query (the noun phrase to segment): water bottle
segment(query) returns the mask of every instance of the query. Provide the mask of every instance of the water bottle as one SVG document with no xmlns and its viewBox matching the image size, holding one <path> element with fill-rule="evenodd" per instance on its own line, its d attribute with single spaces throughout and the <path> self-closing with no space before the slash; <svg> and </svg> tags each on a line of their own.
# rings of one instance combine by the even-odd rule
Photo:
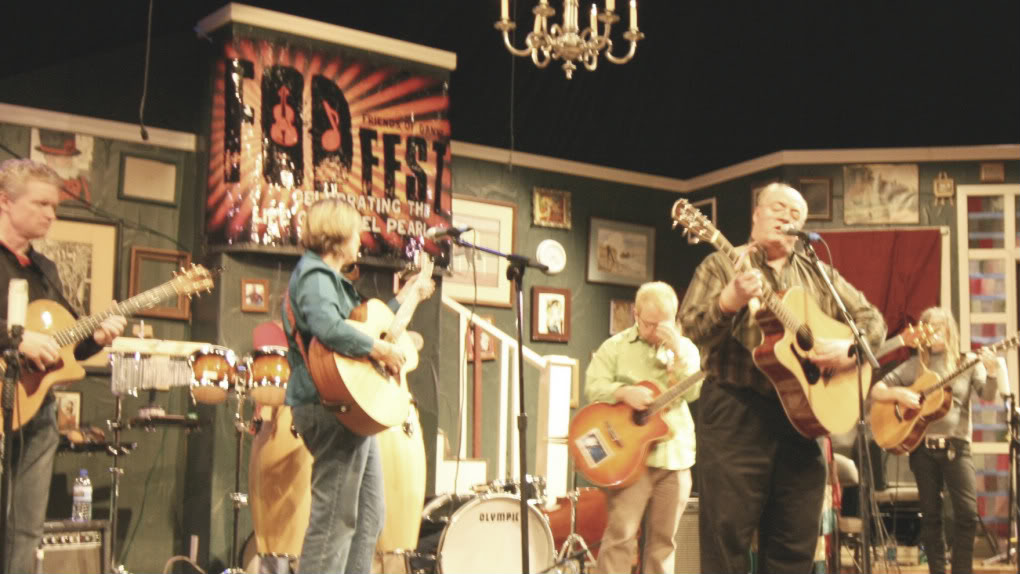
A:
<svg viewBox="0 0 1020 574">
<path fill-rule="evenodd" d="M 92 520 L 92 485 L 86 469 L 81 469 L 79 476 L 75 480 L 73 486 L 73 500 L 71 520 L 82 522 Z"/>
</svg>

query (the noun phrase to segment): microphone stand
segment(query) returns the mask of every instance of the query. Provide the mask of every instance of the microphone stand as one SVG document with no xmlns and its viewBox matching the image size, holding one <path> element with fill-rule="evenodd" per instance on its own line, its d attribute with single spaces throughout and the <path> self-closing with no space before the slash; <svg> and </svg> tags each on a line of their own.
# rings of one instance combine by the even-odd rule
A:
<svg viewBox="0 0 1020 574">
<path fill-rule="evenodd" d="M 862 572 L 872 572 L 872 550 L 871 546 L 872 512 L 871 502 L 872 498 L 871 484 L 873 479 L 867 446 L 865 412 L 865 401 L 863 364 L 866 359 L 873 369 L 879 369 L 879 364 L 866 340 L 862 336 L 854 320 L 848 311 L 809 240 L 802 236 L 798 236 L 809 258 L 817 273 L 822 279 L 835 302 L 844 321 L 850 327 L 854 340 L 853 350 L 856 359 L 858 379 L 858 420 L 856 426 L 858 456 L 861 466 L 859 474 L 859 495 L 862 523 L 861 541 L 862 549 Z"/>
<path fill-rule="evenodd" d="M 2 379 L 2 391 L 0 391 L 0 398 L 3 416 L 3 441 L 0 447 L 0 573 L 7 573 L 10 557 L 7 550 L 8 522 L 10 508 L 11 486 L 13 481 L 11 456 L 14 444 L 13 429 L 13 414 L 17 384 L 21 376 L 21 366 L 19 348 L 24 331 L 23 325 L 12 325 L 10 329 L 9 344 L 3 352 L 3 358 L 6 364 Z"/>
<path fill-rule="evenodd" d="M 532 261 L 527 256 L 503 253 L 497 250 L 475 245 L 460 238 L 460 232 L 451 235 L 451 242 L 462 247 L 481 251 L 507 259 L 510 263 L 506 273 L 508 279 L 514 282 L 516 293 L 515 313 L 516 317 L 518 352 L 518 386 L 520 411 L 518 416 L 520 483 L 520 517 L 522 573 L 530 573 L 529 554 L 528 520 L 527 469 L 527 427 L 528 423 L 525 398 L 523 346 L 524 348 L 523 327 L 523 275 L 527 267 L 533 267 L 544 272 L 549 270 L 546 265 Z"/>
</svg>

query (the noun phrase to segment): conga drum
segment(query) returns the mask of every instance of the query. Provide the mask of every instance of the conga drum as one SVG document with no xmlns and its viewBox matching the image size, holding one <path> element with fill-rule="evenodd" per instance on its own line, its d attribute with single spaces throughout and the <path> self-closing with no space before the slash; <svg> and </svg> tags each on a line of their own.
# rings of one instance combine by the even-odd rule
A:
<svg viewBox="0 0 1020 574">
<path fill-rule="evenodd" d="M 377 542 L 374 571 L 391 572 L 404 570 L 404 556 L 402 551 L 413 551 L 417 547 L 424 503 L 426 470 L 425 449 L 417 408 L 413 407 L 406 423 L 389 428 L 377 434 L 380 447 L 385 497 L 385 518 L 383 530 Z"/>
<path fill-rule="evenodd" d="M 189 364 L 192 370 L 191 387 L 191 393 L 196 403 L 211 404 L 219 404 L 225 402 L 229 393 L 237 382 L 237 357 L 231 349 L 216 345 L 207 345 L 191 354 L 189 358 Z"/>
<path fill-rule="evenodd" d="M 310 515 L 311 493 L 310 483 L 313 459 L 301 439 L 292 433 L 292 412 L 289 406 L 270 407 L 262 406 L 257 410 L 263 421 L 253 440 L 249 466 L 249 499 L 258 553 L 299 557 Z"/>
</svg>

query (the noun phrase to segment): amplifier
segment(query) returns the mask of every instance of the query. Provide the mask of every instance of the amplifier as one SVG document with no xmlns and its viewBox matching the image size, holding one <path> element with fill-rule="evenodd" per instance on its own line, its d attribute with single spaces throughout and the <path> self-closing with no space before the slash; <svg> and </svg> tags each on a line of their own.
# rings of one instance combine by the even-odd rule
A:
<svg viewBox="0 0 1020 574">
<path fill-rule="evenodd" d="M 697 497 L 690 497 L 680 520 L 675 539 L 676 545 L 674 570 L 676 574 L 698 574 L 702 572 L 700 564 L 699 525 L 699 501 Z"/>
<path fill-rule="evenodd" d="M 109 525 L 107 520 L 96 520 L 84 522 L 69 521 L 44 522 L 44 531 L 40 548 L 43 552 L 41 569 L 37 571 L 47 574 L 59 574 L 73 572 L 84 574 L 101 574 L 109 572 L 110 554 L 109 535 Z"/>
</svg>

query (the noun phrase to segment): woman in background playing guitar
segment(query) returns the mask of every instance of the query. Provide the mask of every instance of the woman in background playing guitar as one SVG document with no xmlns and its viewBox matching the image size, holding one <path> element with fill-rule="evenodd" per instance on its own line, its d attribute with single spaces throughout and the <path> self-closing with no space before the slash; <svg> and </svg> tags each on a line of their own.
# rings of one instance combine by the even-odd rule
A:
<svg viewBox="0 0 1020 574">
<path fill-rule="evenodd" d="M 922 539 L 928 557 L 929 571 L 933 574 L 946 572 L 945 543 L 943 531 L 942 488 L 948 490 L 954 517 L 954 531 L 952 535 L 952 572 L 956 574 L 972 572 L 973 547 L 978 517 L 976 499 L 975 472 L 970 450 L 972 428 L 971 417 L 971 396 L 977 390 L 983 400 L 994 400 L 999 395 L 1009 395 L 1008 380 L 1005 361 L 997 357 L 988 349 L 981 349 L 978 355 L 980 362 L 950 383 L 946 390 L 952 392 L 952 403 L 947 415 L 929 424 L 921 445 L 909 455 L 910 467 L 916 478 L 922 515 Z M 936 339 L 929 354 L 923 350 L 900 365 L 873 386 L 870 395 L 873 401 L 896 401 L 906 408 L 918 409 L 919 393 L 907 388 L 927 369 L 941 376 L 953 371 L 966 357 L 959 354 L 959 330 L 951 313 L 941 308 L 929 308 L 921 314 L 920 320 L 929 323 L 935 331 Z"/>
<path fill-rule="evenodd" d="M 307 208 L 300 241 L 306 250 L 291 276 L 283 317 L 289 345 L 288 360 L 291 367 L 291 377 L 287 387 L 286 404 L 292 407 L 294 424 L 314 458 L 311 481 L 312 495 L 311 514 L 300 557 L 299 570 L 306 572 L 369 572 L 384 513 L 383 481 L 378 442 L 375 436 L 359 436 L 343 426 L 332 411 L 322 404 L 304 358 L 307 346 L 313 337 L 337 353 L 353 357 L 369 356 L 393 372 L 399 372 L 405 361 L 404 353 L 394 344 L 364 334 L 345 322 L 361 301 L 361 297 L 340 270 L 357 261 L 361 242 L 362 216 L 342 199 L 324 199 Z M 420 288 L 422 299 L 430 296 L 435 287 L 431 282 L 409 281 L 389 306 L 395 311 L 412 288 Z"/>
</svg>

